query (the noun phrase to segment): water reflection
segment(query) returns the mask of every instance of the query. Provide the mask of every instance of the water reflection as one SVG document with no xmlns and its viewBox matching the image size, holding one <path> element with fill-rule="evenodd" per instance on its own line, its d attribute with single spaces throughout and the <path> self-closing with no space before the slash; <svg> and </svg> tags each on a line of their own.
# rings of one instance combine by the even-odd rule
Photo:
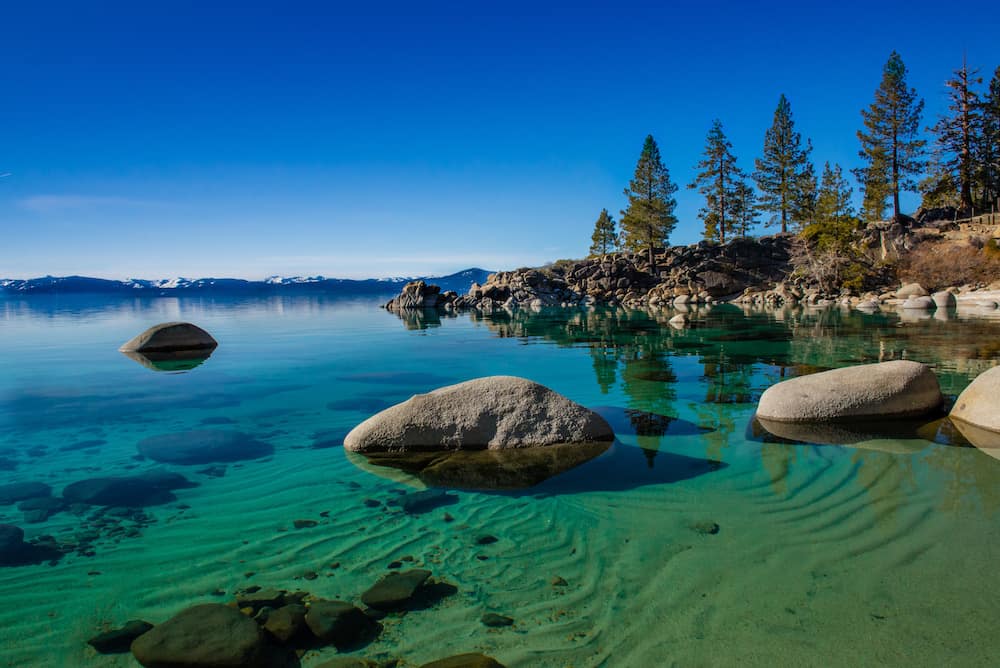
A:
<svg viewBox="0 0 1000 668">
<path fill-rule="evenodd" d="M 201 350 L 158 352 L 121 351 L 123 355 L 135 361 L 145 367 L 158 372 L 184 372 L 195 368 L 201 365 L 211 356 L 212 351 Z"/>
</svg>

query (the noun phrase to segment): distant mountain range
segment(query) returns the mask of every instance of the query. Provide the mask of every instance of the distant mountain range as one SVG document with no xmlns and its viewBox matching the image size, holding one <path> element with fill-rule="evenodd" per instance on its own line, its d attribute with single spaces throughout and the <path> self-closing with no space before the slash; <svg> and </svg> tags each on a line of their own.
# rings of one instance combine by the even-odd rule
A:
<svg viewBox="0 0 1000 668">
<path fill-rule="evenodd" d="M 79 294 L 105 294 L 154 296 L 177 295 L 207 295 L 308 294 L 371 295 L 398 292 L 408 281 L 421 280 L 440 286 L 443 291 L 453 290 L 463 295 L 473 282 L 484 283 L 489 272 L 479 268 L 470 268 L 447 276 L 427 277 L 397 277 L 381 279 L 342 279 L 321 277 L 287 277 L 273 276 L 261 281 L 226 278 L 206 278 L 192 279 L 178 278 L 159 280 L 129 279 L 122 281 L 78 276 L 56 277 L 49 276 L 30 279 L 0 279 L 0 295 Z"/>
</svg>

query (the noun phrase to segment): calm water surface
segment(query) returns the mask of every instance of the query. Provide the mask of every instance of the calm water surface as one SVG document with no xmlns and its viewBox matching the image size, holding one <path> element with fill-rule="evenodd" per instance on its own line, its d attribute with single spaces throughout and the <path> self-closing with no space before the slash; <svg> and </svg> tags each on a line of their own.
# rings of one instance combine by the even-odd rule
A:
<svg viewBox="0 0 1000 668">
<path fill-rule="evenodd" d="M 1000 358 L 1000 314 L 974 311 L 933 317 L 812 311 L 745 311 L 729 306 L 694 311 L 692 327 L 679 332 L 666 323 L 675 311 L 565 311 L 448 317 L 415 314 L 402 319 L 378 309 L 375 302 L 308 298 L 110 300 L 81 298 L 0 299 L 0 483 L 45 482 L 58 497 L 69 484 L 100 477 L 175 471 L 197 485 L 150 493 L 97 505 L 56 507 L 50 516 L 0 504 L 0 522 L 22 526 L 28 539 L 46 535 L 70 552 L 57 561 L 0 567 L 0 666 L 135 666 L 130 656 L 96 656 L 84 641 L 103 626 L 138 618 L 159 622 L 194 602 L 226 601 L 237 588 L 256 583 L 353 601 L 397 559 L 409 557 L 458 589 L 434 607 L 387 619 L 381 638 L 355 654 L 414 666 L 450 654 L 481 650 L 512 666 L 809 665 L 999 665 L 997 560 L 1000 556 L 1000 461 L 939 420 L 771 436 L 752 421 L 761 391 L 780 379 L 857 363 L 907 358 L 932 364 L 950 399 Z M 491 374 L 525 375 L 603 413 L 620 436 L 610 449 L 583 463 L 559 460 L 499 474 L 459 471 L 428 479 L 346 457 L 340 442 L 351 426 L 388 405 L 442 385 Z M 190 320 L 213 332 L 221 345 L 210 359 L 185 373 L 156 372 L 118 353 L 116 347 L 153 323 Z M 145 438 L 177 434 L 180 444 L 205 430 L 239 432 L 265 450 L 256 459 L 160 464 L 138 453 Z M 397 500 L 428 483 L 453 487 L 446 505 L 407 513 Z M 479 621 L 486 611 L 515 617 L 513 627 L 490 630 Z M 303 666 L 317 665 L 332 655 L 329 651 L 306 654 Z M 296 519 L 316 520 L 315 527 L 294 529 Z M 499 539 L 488 546 L 476 543 L 486 533 Z"/>
</svg>

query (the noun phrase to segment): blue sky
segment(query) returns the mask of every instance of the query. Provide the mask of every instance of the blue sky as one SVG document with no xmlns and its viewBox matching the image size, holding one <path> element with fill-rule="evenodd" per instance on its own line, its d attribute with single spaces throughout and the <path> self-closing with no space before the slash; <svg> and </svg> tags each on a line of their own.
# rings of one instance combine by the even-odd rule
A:
<svg viewBox="0 0 1000 668">
<path fill-rule="evenodd" d="M 206 3 L 6 3 L 0 23 L 0 175 L 0 254 L 0 277 L 77 274 L 117 277 L 314 275 L 373 276 L 446 273 L 473 265 L 498 270 L 586 254 L 593 223 L 602 206 L 617 214 L 645 135 L 653 133 L 672 176 L 681 186 L 674 244 L 699 240 L 698 195 L 687 189 L 712 119 L 720 117 L 743 167 L 750 170 L 781 92 L 789 96 L 798 129 L 814 142 L 814 160 L 857 166 L 856 131 L 891 49 L 899 50 L 926 105 L 925 125 L 945 107 L 944 81 L 964 55 L 988 77 L 1000 62 L 1000 12 L 993 3 L 971 0 L 944 17 L 942 4 L 913 2 L 568 4 L 518 3 L 243 3 L 206 9 Z"/>
</svg>

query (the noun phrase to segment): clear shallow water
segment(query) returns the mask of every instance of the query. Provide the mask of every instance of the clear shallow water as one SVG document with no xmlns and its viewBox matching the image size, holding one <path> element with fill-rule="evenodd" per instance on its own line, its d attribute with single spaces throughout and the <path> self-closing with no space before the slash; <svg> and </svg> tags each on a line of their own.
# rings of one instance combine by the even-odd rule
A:
<svg viewBox="0 0 1000 668">
<path fill-rule="evenodd" d="M 321 597 L 354 600 L 396 560 L 407 555 L 459 589 L 435 607 L 386 620 L 382 637 L 356 654 L 377 658 L 400 657 L 408 666 L 464 651 L 484 651 L 511 666 L 787 665 L 997 665 L 995 617 L 1000 586 L 992 575 L 1000 549 L 1000 461 L 960 440 L 945 424 L 907 425 L 903 439 L 862 431 L 833 446 L 825 433 L 804 444 L 767 436 L 752 424 L 754 405 L 763 389 L 784 377 L 855 363 L 904 358 L 932 363 L 946 393 L 953 396 L 1000 357 L 998 314 L 961 310 L 952 320 L 821 311 L 745 312 L 732 306 L 697 311 L 690 330 L 672 330 L 664 313 L 562 311 L 494 317 L 398 318 L 365 301 L 306 299 L 224 300 L 37 299 L 0 302 L 0 483 L 42 481 L 55 491 L 81 479 L 165 469 L 181 473 L 199 486 L 175 491 L 176 500 L 142 509 L 146 515 L 110 522 L 99 512 L 62 512 L 30 524 L 16 505 L 0 505 L 0 521 L 22 526 L 30 536 L 80 537 L 91 557 L 73 552 L 57 563 L 0 568 L 0 666 L 137 665 L 128 657 L 97 657 L 84 642 L 103 624 L 138 618 L 158 622 L 190 604 L 216 600 L 248 584 L 307 590 Z M 607 414 L 620 441 L 598 458 L 525 490 L 455 491 L 457 502 L 416 515 L 387 504 L 422 483 L 394 469 L 355 465 L 336 444 L 352 426 L 380 408 L 441 385 L 489 374 L 524 375 Z M 152 323 L 176 319 L 195 321 L 216 335 L 221 346 L 207 362 L 187 373 L 155 373 L 118 353 L 117 346 Z M 149 437 L 203 429 L 239 430 L 274 447 L 270 457 L 215 465 L 166 465 L 136 459 L 138 443 Z M 491 610 L 517 619 L 511 628 L 487 629 L 478 619 Z M 331 655 L 313 652 L 302 660 L 309 667 Z M 720 527 L 715 535 L 691 528 L 712 521 Z M 295 519 L 317 520 L 314 528 L 294 529 Z M 481 547 L 475 540 L 487 532 L 500 540 Z"/>
</svg>

